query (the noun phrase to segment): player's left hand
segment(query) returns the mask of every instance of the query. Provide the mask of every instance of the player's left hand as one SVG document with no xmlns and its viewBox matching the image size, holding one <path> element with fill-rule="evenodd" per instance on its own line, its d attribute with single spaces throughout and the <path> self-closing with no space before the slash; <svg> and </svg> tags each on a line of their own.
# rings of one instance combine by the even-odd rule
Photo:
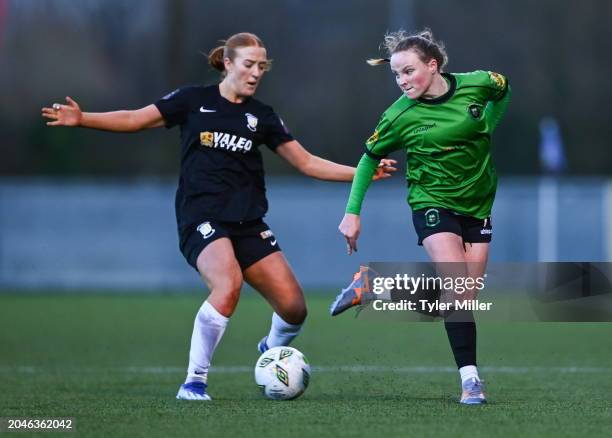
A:
<svg viewBox="0 0 612 438">
<path fill-rule="evenodd" d="M 392 172 L 396 172 L 397 168 L 393 166 L 397 163 L 396 160 L 390 159 L 382 159 L 379 164 L 373 177 L 373 181 L 390 177 Z"/>
<path fill-rule="evenodd" d="M 360 232 L 360 217 L 361 216 L 349 213 L 346 213 L 343 218 L 339 226 L 339 230 L 341 234 L 345 237 L 347 244 L 347 252 L 350 256 L 352 253 L 357 251 L 357 242 Z"/>
</svg>

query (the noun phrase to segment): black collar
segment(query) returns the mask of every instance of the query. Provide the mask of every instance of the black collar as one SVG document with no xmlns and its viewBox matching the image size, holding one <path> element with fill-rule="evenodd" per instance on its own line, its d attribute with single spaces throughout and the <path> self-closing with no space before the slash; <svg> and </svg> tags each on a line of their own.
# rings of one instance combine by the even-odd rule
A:
<svg viewBox="0 0 612 438">
<path fill-rule="evenodd" d="M 442 95 L 432 99 L 426 99 L 421 97 L 417 99 L 419 103 L 431 104 L 436 105 L 434 104 L 439 104 L 443 103 L 447 101 L 452 97 L 456 90 L 456 78 L 452 74 L 446 73 L 442 73 L 442 76 L 449 80 L 450 85 L 448 91 Z"/>
</svg>

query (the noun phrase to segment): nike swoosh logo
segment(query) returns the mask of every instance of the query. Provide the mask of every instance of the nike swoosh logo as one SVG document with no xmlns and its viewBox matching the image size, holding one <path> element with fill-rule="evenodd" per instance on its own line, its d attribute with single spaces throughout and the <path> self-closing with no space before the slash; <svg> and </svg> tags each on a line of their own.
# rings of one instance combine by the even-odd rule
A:
<svg viewBox="0 0 612 438">
<path fill-rule="evenodd" d="M 270 241 L 271 246 L 275 246 L 277 242 L 277 240 L 275 239 L 272 241 Z"/>
<path fill-rule="evenodd" d="M 205 109 L 202 105 L 202 107 L 200 107 L 200 112 L 205 113 L 212 113 L 217 111 L 215 110 Z"/>
</svg>

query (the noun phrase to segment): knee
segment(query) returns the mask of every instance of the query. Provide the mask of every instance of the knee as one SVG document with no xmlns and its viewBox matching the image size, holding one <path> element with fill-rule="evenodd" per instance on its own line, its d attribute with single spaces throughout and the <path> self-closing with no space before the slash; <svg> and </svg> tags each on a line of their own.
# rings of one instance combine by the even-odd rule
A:
<svg viewBox="0 0 612 438">
<path fill-rule="evenodd" d="M 220 283 L 215 289 L 221 294 L 231 301 L 238 301 L 243 280 L 243 278 L 240 272 L 236 272 L 232 273 L 228 273 Z"/>
<path fill-rule="evenodd" d="M 238 303 L 243 279 L 241 273 L 230 273 L 221 280 L 212 286 L 209 301 L 213 301 L 218 311 L 226 316 L 230 316 L 234 311 Z"/>
<path fill-rule="evenodd" d="M 302 324 L 306 320 L 308 312 L 305 304 L 302 306 L 297 310 L 296 319 L 299 319 L 300 322 L 298 323 Z"/>
<path fill-rule="evenodd" d="M 307 308 L 305 302 L 301 301 L 303 302 L 293 303 L 286 307 L 280 315 L 283 319 L 285 321 L 290 324 L 303 324 L 307 316 Z"/>
</svg>

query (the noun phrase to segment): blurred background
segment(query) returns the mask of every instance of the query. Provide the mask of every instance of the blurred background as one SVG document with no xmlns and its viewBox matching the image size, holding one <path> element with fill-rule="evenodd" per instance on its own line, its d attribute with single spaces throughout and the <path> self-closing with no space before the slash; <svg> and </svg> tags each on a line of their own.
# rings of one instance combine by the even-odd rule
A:
<svg viewBox="0 0 612 438">
<path fill-rule="evenodd" d="M 0 288 L 179 290 L 198 287 L 199 279 L 179 253 L 174 220 L 173 199 L 179 166 L 178 130 L 157 129 L 135 134 L 113 134 L 82 129 L 48 128 L 40 116 L 40 108 L 70 95 L 87 111 L 142 108 L 183 84 L 213 84 L 220 79 L 201 56 L 233 33 L 250 30 L 262 38 L 274 63 L 256 96 L 276 109 L 297 139 L 315 154 L 345 164 L 355 165 L 382 112 L 400 95 L 388 68 L 369 68 L 363 60 L 376 55 L 385 32 L 402 28 L 415 32 L 428 26 L 445 43 L 450 59 L 447 71 L 493 70 L 506 74 L 513 88 L 513 101 L 494 137 L 494 159 L 501 178 L 495 207 L 492 261 L 609 261 L 612 257 L 612 155 L 610 144 L 612 128 L 606 108 L 612 96 L 610 81 L 612 41 L 612 3 L 601 0 L 480 1 L 354 0 L 323 1 L 287 0 L 249 1 L 141 0 L 0 0 L 0 270 Z M 338 231 L 350 185 L 311 181 L 301 176 L 264 147 L 270 210 L 267 218 L 303 285 L 335 287 L 345 282 L 362 262 L 425 260 L 423 249 L 417 247 L 409 208 L 405 202 L 404 159 L 399 153 L 400 169 L 392 179 L 374 184 L 365 201 L 360 251 L 349 259 Z"/>
</svg>

